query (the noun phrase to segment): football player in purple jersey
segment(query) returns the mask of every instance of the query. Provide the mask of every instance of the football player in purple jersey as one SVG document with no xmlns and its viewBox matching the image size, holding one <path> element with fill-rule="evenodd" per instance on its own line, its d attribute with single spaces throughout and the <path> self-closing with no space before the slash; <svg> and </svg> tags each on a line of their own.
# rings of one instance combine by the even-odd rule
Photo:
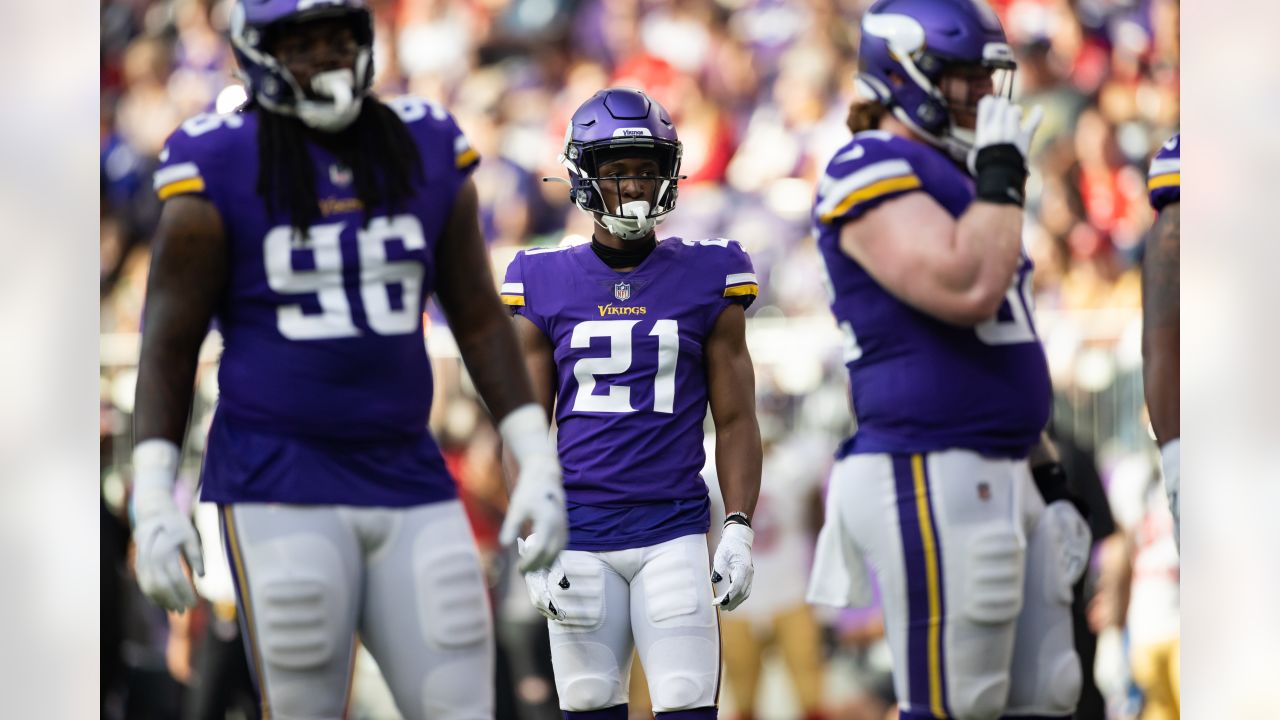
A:
<svg viewBox="0 0 1280 720">
<path fill-rule="evenodd" d="M 571 719 L 626 720 L 628 684 L 633 648 L 638 651 L 657 718 L 715 718 L 721 663 L 717 609 L 732 610 L 748 597 L 752 581 L 750 517 L 758 497 L 762 456 L 754 405 L 754 374 L 745 339 L 745 309 L 757 295 L 758 285 L 748 254 L 731 239 L 657 239 L 656 226 L 675 207 L 682 146 L 666 110 L 638 89 L 612 88 L 599 92 L 577 109 L 568 126 L 561 162 L 568 170 L 571 202 L 595 219 L 592 243 L 572 247 L 528 249 L 515 256 L 500 292 L 511 309 L 538 399 L 555 416 L 570 528 L 568 546 L 552 568 L 525 574 L 532 603 L 548 618 L 554 674 L 561 707 Z M 715 427 L 717 467 L 728 516 L 710 568 L 707 553 L 710 507 L 707 488 L 699 474 L 704 464 L 703 425 L 709 404 Z"/>
<path fill-rule="evenodd" d="M 1043 433 L 1050 415 L 1051 389 L 1045 356 L 1031 316 L 1031 264 L 1021 246 L 1027 151 L 1040 117 L 1038 108 L 1026 119 L 1009 98 L 1014 60 L 996 14 L 981 0 L 877 0 L 862 17 L 857 86 L 860 96 L 850 112 L 851 140 L 835 154 L 819 184 L 813 217 L 832 290 L 832 311 L 843 333 L 857 432 L 842 445 L 833 473 L 810 585 L 809 600 L 834 605 L 863 605 L 870 600 L 866 564 L 874 567 L 882 594 L 900 713 L 903 718 L 1067 718 L 1076 708 L 1082 671 L 1072 638 L 1071 591 L 1087 560 L 1088 532 Z"/>
<path fill-rule="evenodd" d="M 1180 544 L 1180 507 L 1179 498 L 1180 476 L 1180 323 L 1180 134 L 1175 134 L 1156 154 L 1149 168 L 1148 183 L 1150 203 L 1158 214 L 1147 242 L 1142 265 L 1143 303 L 1143 328 L 1142 339 L 1145 397 L 1153 429 L 1160 447 L 1162 469 L 1174 524 L 1174 540 Z"/>
<path fill-rule="evenodd" d="M 163 205 L 148 285 L 136 402 L 133 505 L 139 586 L 159 605 L 173 610 L 191 607 L 195 599 L 182 565 L 199 574 L 203 563 L 190 519 L 175 508 L 173 487 L 190 406 L 198 349 L 215 318 L 225 343 L 219 370 L 220 401 L 208 435 L 202 478 L 202 499 L 217 503 L 264 717 L 323 719 L 344 717 L 357 632 L 377 660 L 404 718 L 492 718 L 493 639 L 486 587 L 468 521 L 427 423 L 432 394 L 431 369 L 423 340 L 423 307 L 433 291 L 444 309 L 466 365 L 521 470 L 503 531 L 509 542 L 528 519 L 539 537 L 523 559 L 529 569 L 548 566 L 564 544 L 565 522 L 560 470 L 543 408 L 536 404 L 515 336 L 495 291 L 478 223 L 476 191 L 470 176 L 478 158 L 447 112 L 430 102 L 408 97 L 382 102 L 369 95 L 373 41 L 371 14 L 359 0 L 239 2 L 233 9 L 230 37 L 251 98 L 237 113 L 191 117 L 168 139 L 154 183 Z"/>
</svg>

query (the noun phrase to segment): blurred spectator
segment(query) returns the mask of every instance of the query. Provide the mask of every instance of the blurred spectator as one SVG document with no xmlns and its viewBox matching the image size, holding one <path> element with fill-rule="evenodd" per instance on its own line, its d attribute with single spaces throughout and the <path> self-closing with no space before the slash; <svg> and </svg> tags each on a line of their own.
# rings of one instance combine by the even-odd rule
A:
<svg viewBox="0 0 1280 720">
<path fill-rule="evenodd" d="M 1101 636 L 1105 630 L 1113 635 L 1123 633 L 1130 676 L 1141 694 L 1139 720 L 1176 720 L 1180 713 L 1180 601 L 1178 556 L 1173 537 L 1173 523 L 1157 469 L 1150 453 L 1128 455 L 1114 470 L 1109 494 L 1121 532 L 1104 543 L 1099 588 L 1090 610 L 1090 623 Z M 1111 696 L 1120 695 L 1113 687 Z"/>
<path fill-rule="evenodd" d="M 720 620 L 726 679 L 738 720 L 752 720 L 760 715 L 757 704 L 766 654 L 775 654 L 783 661 L 802 719 L 815 720 L 825 717 L 822 668 L 824 660 L 815 609 L 805 602 L 804 594 L 821 515 L 820 491 L 831 462 L 824 437 L 810 433 L 786 434 L 786 415 L 771 407 L 783 398 L 765 396 L 758 407 L 764 455 L 761 490 L 751 524 L 756 534 L 752 560 L 757 574 L 768 581 L 753 587 L 751 600 L 732 613 L 721 613 Z M 718 509 L 722 508 L 714 462 L 709 462 L 702 472 Z M 714 443 L 707 442 L 707 458 L 714 458 Z M 711 525 L 718 528 L 719 514 Z"/>
</svg>

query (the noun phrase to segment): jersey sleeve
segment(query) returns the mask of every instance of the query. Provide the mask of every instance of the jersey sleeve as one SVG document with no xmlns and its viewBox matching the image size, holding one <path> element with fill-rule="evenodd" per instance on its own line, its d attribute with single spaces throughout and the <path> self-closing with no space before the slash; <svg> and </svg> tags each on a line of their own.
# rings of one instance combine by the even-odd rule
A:
<svg viewBox="0 0 1280 720">
<path fill-rule="evenodd" d="M 513 315 L 519 315 L 525 317 L 546 334 L 550 337 L 545 319 L 532 308 L 526 293 L 526 272 L 529 268 L 529 261 L 524 250 L 518 252 L 509 264 L 500 291 L 500 297 L 502 301 L 509 309 Z"/>
<path fill-rule="evenodd" d="M 1168 205 L 1180 202 L 1180 134 L 1175 134 L 1157 153 L 1151 163 L 1148 174 L 1148 188 L 1150 204 L 1158 212 Z"/>
<path fill-rule="evenodd" d="M 717 286 L 721 288 L 721 310 L 732 304 L 738 304 L 747 309 L 759 295 L 759 283 L 750 256 L 737 241 L 728 241 L 723 254 L 723 259 L 715 276 Z M 719 284 L 723 276 L 723 285 Z"/>
<path fill-rule="evenodd" d="M 169 136 L 159 157 L 160 163 L 153 176 L 153 188 L 159 200 L 164 201 L 179 195 L 190 194 L 203 196 L 215 201 L 217 178 L 223 171 L 226 155 L 224 150 L 229 133 L 240 129 L 244 124 L 244 116 L 236 114 L 206 114 L 195 116 L 185 121 Z"/>
<path fill-rule="evenodd" d="M 815 224 L 837 226 L 856 219 L 883 202 L 922 188 L 923 182 L 906 156 L 895 146 L 890 137 L 877 133 L 860 133 L 833 157 L 819 182 L 813 220 Z"/>
<path fill-rule="evenodd" d="M 452 115 L 439 104 L 416 96 L 406 95 L 387 100 L 386 104 L 398 115 L 418 141 L 423 161 L 428 167 L 428 171 L 435 170 L 450 179 L 455 186 L 460 186 L 479 164 L 480 157 L 458 125 Z"/>
</svg>

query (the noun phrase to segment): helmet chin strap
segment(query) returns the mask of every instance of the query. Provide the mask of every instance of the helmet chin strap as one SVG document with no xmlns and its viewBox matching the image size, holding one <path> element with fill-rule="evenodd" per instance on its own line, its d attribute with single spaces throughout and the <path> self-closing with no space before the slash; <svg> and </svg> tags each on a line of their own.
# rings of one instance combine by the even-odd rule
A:
<svg viewBox="0 0 1280 720">
<path fill-rule="evenodd" d="M 647 236 L 664 218 L 652 218 L 648 216 L 651 208 L 649 202 L 641 200 L 622 203 L 615 213 L 619 215 L 626 215 L 631 217 L 617 217 L 606 215 L 596 220 L 599 224 L 620 240 L 629 241 L 638 240 Z"/>
<path fill-rule="evenodd" d="M 926 130 L 914 121 L 907 112 L 900 107 L 895 105 L 892 109 L 893 116 L 931 144 L 946 151 L 956 162 L 965 162 L 969 151 L 973 144 L 974 131 L 957 127 L 950 123 L 941 135 L 936 135 Z"/>
<path fill-rule="evenodd" d="M 355 73 L 350 69 L 338 69 L 319 73 L 312 78 L 311 87 L 314 92 L 328 100 L 302 100 L 297 103 L 297 116 L 305 125 L 324 132 L 335 132 L 345 129 L 358 117 L 361 108 L 363 97 L 355 94 Z"/>
</svg>

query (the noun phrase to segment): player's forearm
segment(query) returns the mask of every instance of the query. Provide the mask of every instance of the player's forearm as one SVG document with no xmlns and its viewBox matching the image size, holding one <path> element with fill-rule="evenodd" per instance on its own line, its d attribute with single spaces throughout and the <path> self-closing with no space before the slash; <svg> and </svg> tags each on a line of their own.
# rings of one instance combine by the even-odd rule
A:
<svg viewBox="0 0 1280 720">
<path fill-rule="evenodd" d="M 911 261 L 895 263 L 896 274 L 877 278 L 885 287 L 905 302 L 942 321 L 961 326 L 972 326 L 990 319 L 998 310 L 1016 273 L 1021 253 L 1021 209 L 1015 206 L 976 201 L 950 231 L 950 243 L 917 249 Z"/>
<path fill-rule="evenodd" d="M 454 327 L 463 329 L 455 336 L 463 361 L 475 387 L 495 421 L 500 421 L 513 410 L 535 400 L 514 332 L 495 297 L 493 317 L 466 321 L 454 321 Z"/>
<path fill-rule="evenodd" d="M 199 349 L 202 338 L 182 337 L 167 333 L 152 324 L 144 335 L 139 365 L 134 414 L 134 444 L 154 438 L 167 440 L 180 447 L 183 441 L 193 396 Z"/>
<path fill-rule="evenodd" d="M 1021 254 L 1022 208 L 1018 206 L 977 201 L 960 218 L 956 228 L 955 251 L 962 262 L 973 265 L 972 275 L 967 285 L 953 288 L 967 300 L 967 305 L 981 322 L 993 316 L 1003 300 L 1017 270 Z"/>
<path fill-rule="evenodd" d="M 1179 256 L 1180 230 L 1180 207 L 1176 203 L 1162 210 L 1151 235 L 1143 262 L 1143 325 L 1142 338 L 1144 391 L 1151 420 L 1158 442 L 1162 445 L 1180 436 L 1180 260 Z"/>
<path fill-rule="evenodd" d="M 758 424 L 753 413 L 743 413 L 742 415 L 716 425 L 716 468 L 726 513 L 741 512 L 752 514 L 758 499 L 761 479 L 762 451 Z"/>
<path fill-rule="evenodd" d="M 1180 437 L 1180 393 L 1179 388 L 1180 360 L 1177 354 L 1178 342 L 1178 330 L 1150 333 L 1156 337 L 1150 344 L 1160 348 L 1146 357 L 1143 370 L 1144 392 L 1153 431 L 1160 446 Z M 1147 344 L 1148 333 L 1144 331 L 1144 348 Z"/>
<path fill-rule="evenodd" d="M 1028 459 L 1029 465 L 1033 468 L 1048 464 L 1060 462 L 1059 454 L 1055 445 L 1047 432 L 1042 432 L 1040 438 L 1037 443 L 1033 445 L 1028 455 Z"/>
</svg>

